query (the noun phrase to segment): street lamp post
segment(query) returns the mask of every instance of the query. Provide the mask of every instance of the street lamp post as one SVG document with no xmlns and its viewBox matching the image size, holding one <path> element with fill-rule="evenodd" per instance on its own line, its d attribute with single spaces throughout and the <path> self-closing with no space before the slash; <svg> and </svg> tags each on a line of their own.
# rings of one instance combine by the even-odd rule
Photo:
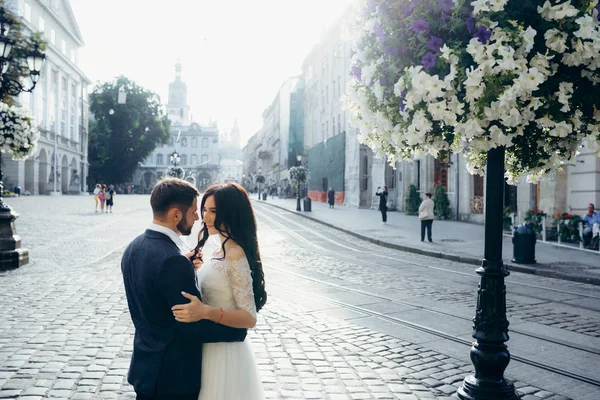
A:
<svg viewBox="0 0 600 400">
<path fill-rule="evenodd" d="M 17 71 L 22 66 L 18 59 L 11 62 L 10 54 L 16 42 L 8 37 L 13 24 L 11 17 L 6 11 L 4 7 L 0 7 L 0 101 L 4 102 L 7 96 L 17 96 L 23 92 L 32 92 L 36 87 L 46 56 L 41 52 L 39 43 L 34 41 L 32 50 L 25 55 L 31 83 L 28 88 L 20 82 Z M 1 152 L 0 153 L 0 270 L 16 268 L 28 263 L 28 250 L 21 247 L 21 238 L 16 233 L 14 223 L 18 215 L 12 208 L 3 201 L 2 195 L 4 191 Z"/>
<path fill-rule="evenodd" d="M 297 194 L 297 204 L 296 211 L 301 211 L 301 199 L 300 184 L 298 181 Z M 302 155 L 300 154 L 299 153 L 296 157 L 298 166 L 302 165 L 301 164 L 302 159 Z"/>
<path fill-rule="evenodd" d="M 173 166 L 173 167 L 177 167 L 180 163 L 181 156 L 176 152 L 178 151 L 173 151 L 173 152 L 170 156 L 170 161 Z"/>
<path fill-rule="evenodd" d="M 504 265 L 502 258 L 503 223 L 504 175 L 505 148 L 501 147 L 488 151 L 487 168 L 484 255 L 482 266 L 475 271 L 482 277 L 479 286 L 473 336 L 475 340 L 472 346 L 470 356 L 475 369 L 475 374 L 466 377 L 458 391 L 459 398 L 463 400 L 515 400 L 519 398 L 513 385 L 506 381 L 503 374 L 510 361 L 510 354 L 505 343 L 509 340 L 508 331 L 509 324 L 506 315 L 506 290 L 504 280 L 509 274 Z"/>
</svg>

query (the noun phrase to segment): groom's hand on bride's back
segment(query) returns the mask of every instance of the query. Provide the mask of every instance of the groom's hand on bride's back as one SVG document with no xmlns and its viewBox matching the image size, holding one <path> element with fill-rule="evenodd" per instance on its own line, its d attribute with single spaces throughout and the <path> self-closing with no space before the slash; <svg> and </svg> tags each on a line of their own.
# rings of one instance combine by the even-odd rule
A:
<svg viewBox="0 0 600 400">
<path fill-rule="evenodd" d="M 181 291 L 182 296 L 190 301 L 188 304 L 179 304 L 172 307 L 172 311 L 176 321 L 185 323 L 196 322 L 205 319 L 211 319 L 211 312 L 213 308 L 204 304 L 195 296 Z"/>
</svg>

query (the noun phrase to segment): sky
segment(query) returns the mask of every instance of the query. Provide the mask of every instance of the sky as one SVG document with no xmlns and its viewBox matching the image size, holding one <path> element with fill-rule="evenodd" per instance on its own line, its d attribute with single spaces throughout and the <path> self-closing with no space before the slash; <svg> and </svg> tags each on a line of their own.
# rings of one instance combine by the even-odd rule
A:
<svg viewBox="0 0 600 400">
<path fill-rule="evenodd" d="M 69 0 L 85 43 L 79 54 L 79 65 L 93 83 L 110 80 L 119 75 L 124 75 L 146 88 L 158 92 L 164 104 L 168 101 L 168 86 L 175 76 L 174 66 L 179 58 L 182 65 L 182 78 L 188 86 L 188 101 L 194 121 L 205 125 L 211 119 L 217 122 L 220 130 L 228 133 L 237 117 L 243 144 L 262 127 L 262 112 L 270 105 L 282 83 L 288 77 L 300 74 L 303 61 L 314 45 L 318 43 L 322 32 L 336 20 L 353 0 L 173 0 L 165 1 L 141 0 Z"/>
</svg>

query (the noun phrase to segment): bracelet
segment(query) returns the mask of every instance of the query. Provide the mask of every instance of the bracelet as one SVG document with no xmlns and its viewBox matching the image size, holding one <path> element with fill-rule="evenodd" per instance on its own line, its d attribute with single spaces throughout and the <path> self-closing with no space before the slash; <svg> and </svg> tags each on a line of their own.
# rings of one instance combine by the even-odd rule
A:
<svg viewBox="0 0 600 400">
<path fill-rule="evenodd" d="M 221 315 L 220 313 L 220 317 L 216 323 L 219 324 L 222 319 L 224 315 L 224 311 L 222 307 L 220 309 Z"/>
</svg>

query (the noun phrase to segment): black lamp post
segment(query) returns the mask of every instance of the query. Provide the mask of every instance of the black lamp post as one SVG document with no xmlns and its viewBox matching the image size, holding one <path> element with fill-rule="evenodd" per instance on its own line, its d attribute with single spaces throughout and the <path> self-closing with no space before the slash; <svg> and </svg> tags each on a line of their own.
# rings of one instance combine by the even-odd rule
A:
<svg viewBox="0 0 600 400">
<path fill-rule="evenodd" d="M 301 211 L 301 199 L 300 184 L 298 181 L 297 190 L 297 204 L 296 211 Z M 300 154 L 299 153 L 296 157 L 298 164 L 299 167 L 301 164 L 302 159 L 302 155 Z"/>
<path fill-rule="evenodd" d="M 172 151 L 174 152 L 170 155 L 170 161 L 173 166 L 173 167 L 177 167 L 180 163 L 180 156 L 176 151 Z"/>
<path fill-rule="evenodd" d="M 32 92 L 37 84 L 46 56 L 40 51 L 38 42 L 34 42 L 34 49 L 26 55 L 26 59 L 31 81 L 29 87 L 24 86 L 19 80 L 16 69 L 22 67 L 18 61 L 11 63 L 10 55 L 16 42 L 8 37 L 10 31 L 12 27 L 12 20 L 4 7 L 0 7 L 0 101 L 5 101 L 6 96 L 17 96 L 23 92 Z M 14 222 L 18 216 L 3 200 L 2 196 L 4 189 L 3 185 L 2 160 L 0 151 L 0 270 L 16 268 L 28 263 L 28 250 L 21 247 L 21 237 L 16 234 Z"/>
<path fill-rule="evenodd" d="M 515 400 L 519 398 L 513 385 L 505 380 L 503 374 L 510 361 L 510 354 L 505 343 L 509 340 L 508 331 L 509 324 L 506 315 L 506 290 L 504 280 L 509 274 L 504 265 L 502 258 L 504 179 L 504 170 L 505 148 L 492 149 L 488 153 L 487 168 L 484 259 L 481 267 L 475 271 L 482 277 L 479 286 L 473 336 L 475 340 L 472 346 L 470 357 L 475 368 L 475 374 L 465 378 L 457 393 L 461 400 Z"/>
<path fill-rule="evenodd" d="M 256 178 L 257 182 L 258 200 L 262 199 L 261 198 L 261 194 L 259 177 L 263 177 L 262 176 L 262 169 L 263 168 L 259 167 L 258 172 L 258 174 Z M 263 178 L 260 178 L 261 179 Z"/>
</svg>

